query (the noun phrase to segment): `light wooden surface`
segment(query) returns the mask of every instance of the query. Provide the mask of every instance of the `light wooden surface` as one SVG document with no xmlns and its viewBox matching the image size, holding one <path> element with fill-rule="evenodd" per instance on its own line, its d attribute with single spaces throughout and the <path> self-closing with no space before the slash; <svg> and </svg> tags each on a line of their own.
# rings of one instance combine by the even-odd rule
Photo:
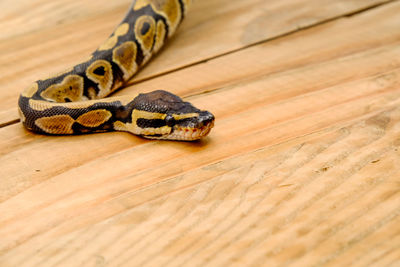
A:
<svg viewBox="0 0 400 267">
<path fill-rule="evenodd" d="M 269 0 L 204 0 L 196 2 L 177 35 L 157 57 L 132 82 L 133 86 L 116 93 L 120 95 L 165 88 L 216 114 L 216 127 L 204 141 L 194 143 L 148 141 L 126 133 L 110 133 L 78 136 L 50 137 L 27 132 L 17 123 L 16 102 L 19 92 L 32 81 L 73 64 L 88 55 L 110 32 L 126 11 L 131 0 L 105 1 L 4 0 L 0 2 L 0 126 L 0 266 L 317 266 L 400 266 L 400 1 L 366 0 Z"/>
</svg>

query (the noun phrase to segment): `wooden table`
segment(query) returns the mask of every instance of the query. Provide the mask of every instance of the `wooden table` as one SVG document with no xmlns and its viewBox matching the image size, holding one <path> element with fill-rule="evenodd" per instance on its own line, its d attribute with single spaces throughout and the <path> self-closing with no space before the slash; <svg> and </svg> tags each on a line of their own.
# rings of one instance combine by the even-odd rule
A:
<svg viewBox="0 0 400 267">
<path fill-rule="evenodd" d="M 59 71 L 84 59 L 106 38 L 125 13 L 132 0 L 1 0 L 0 8 L 0 266 L 347 266 L 400 266 L 400 1 L 378 0 L 198 0 L 177 34 L 159 55 L 119 95 L 166 89 L 216 114 L 216 125 L 208 138 L 196 143 L 150 141 L 121 132 L 77 136 L 49 137 L 28 132 L 18 122 L 16 103 L 20 91 L 34 80 Z"/>
</svg>

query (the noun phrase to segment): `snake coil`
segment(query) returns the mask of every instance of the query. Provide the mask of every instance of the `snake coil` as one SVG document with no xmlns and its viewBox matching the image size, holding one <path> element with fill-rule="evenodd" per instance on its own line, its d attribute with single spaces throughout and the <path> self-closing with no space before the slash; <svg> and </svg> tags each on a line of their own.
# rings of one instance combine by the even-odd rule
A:
<svg viewBox="0 0 400 267">
<path fill-rule="evenodd" d="M 21 93 L 18 104 L 21 121 L 27 129 L 40 133 L 57 135 L 86 133 L 110 131 L 125 131 L 152 139 L 179 140 L 197 140 L 207 135 L 213 126 L 215 117 L 209 112 L 200 110 L 177 96 L 166 91 L 160 90 L 134 96 L 126 96 L 105 98 L 114 91 L 124 86 L 138 70 L 142 68 L 161 48 L 167 39 L 172 36 L 183 19 L 192 0 L 135 0 L 130 8 L 126 16 L 111 35 L 96 51 L 92 53 L 89 59 L 56 76 L 37 81 Z"/>
</svg>

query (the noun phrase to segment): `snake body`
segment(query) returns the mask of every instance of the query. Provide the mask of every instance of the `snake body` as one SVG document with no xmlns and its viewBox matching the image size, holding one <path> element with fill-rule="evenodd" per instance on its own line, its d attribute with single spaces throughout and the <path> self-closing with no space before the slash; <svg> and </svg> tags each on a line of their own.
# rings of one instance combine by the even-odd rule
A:
<svg viewBox="0 0 400 267">
<path fill-rule="evenodd" d="M 107 40 L 85 61 L 58 75 L 44 79 L 35 82 L 21 93 L 18 104 L 21 121 L 26 128 L 39 133 L 59 135 L 112 131 L 125 131 L 152 139 L 181 140 L 196 140 L 208 135 L 214 123 L 214 117 L 210 112 L 201 110 L 171 93 L 161 90 L 135 96 L 105 97 L 126 84 L 138 70 L 146 64 L 154 54 L 158 52 L 168 38 L 172 36 L 183 19 L 192 0 L 135 0 L 131 6 L 126 16 Z"/>
</svg>

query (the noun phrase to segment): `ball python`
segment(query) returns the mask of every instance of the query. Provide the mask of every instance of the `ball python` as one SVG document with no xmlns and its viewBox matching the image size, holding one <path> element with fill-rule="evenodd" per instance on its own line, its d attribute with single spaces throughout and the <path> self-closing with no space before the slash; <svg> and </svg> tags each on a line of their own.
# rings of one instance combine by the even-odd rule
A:
<svg viewBox="0 0 400 267">
<path fill-rule="evenodd" d="M 18 107 L 21 121 L 28 130 L 44 134 L 57 135 L 79 134 L 109 131 L 126 131 L 149 139 L 179 140 L 190 141 L 200 139 L 209 133 L 214 124 L 214 117 L 212 113 L 197 108 L 172 93 L 162 90 L 138 94 L 134 96 L 106 97 L 126 84 L 163 46 L 167 39 L 173 35 L 186 14 L 192 0 L 134 0 L 126 16 L 109 37 L 88 59 L 57 75 L 37 81 L 23 91 L 19 96 Z"/>
</svg>

